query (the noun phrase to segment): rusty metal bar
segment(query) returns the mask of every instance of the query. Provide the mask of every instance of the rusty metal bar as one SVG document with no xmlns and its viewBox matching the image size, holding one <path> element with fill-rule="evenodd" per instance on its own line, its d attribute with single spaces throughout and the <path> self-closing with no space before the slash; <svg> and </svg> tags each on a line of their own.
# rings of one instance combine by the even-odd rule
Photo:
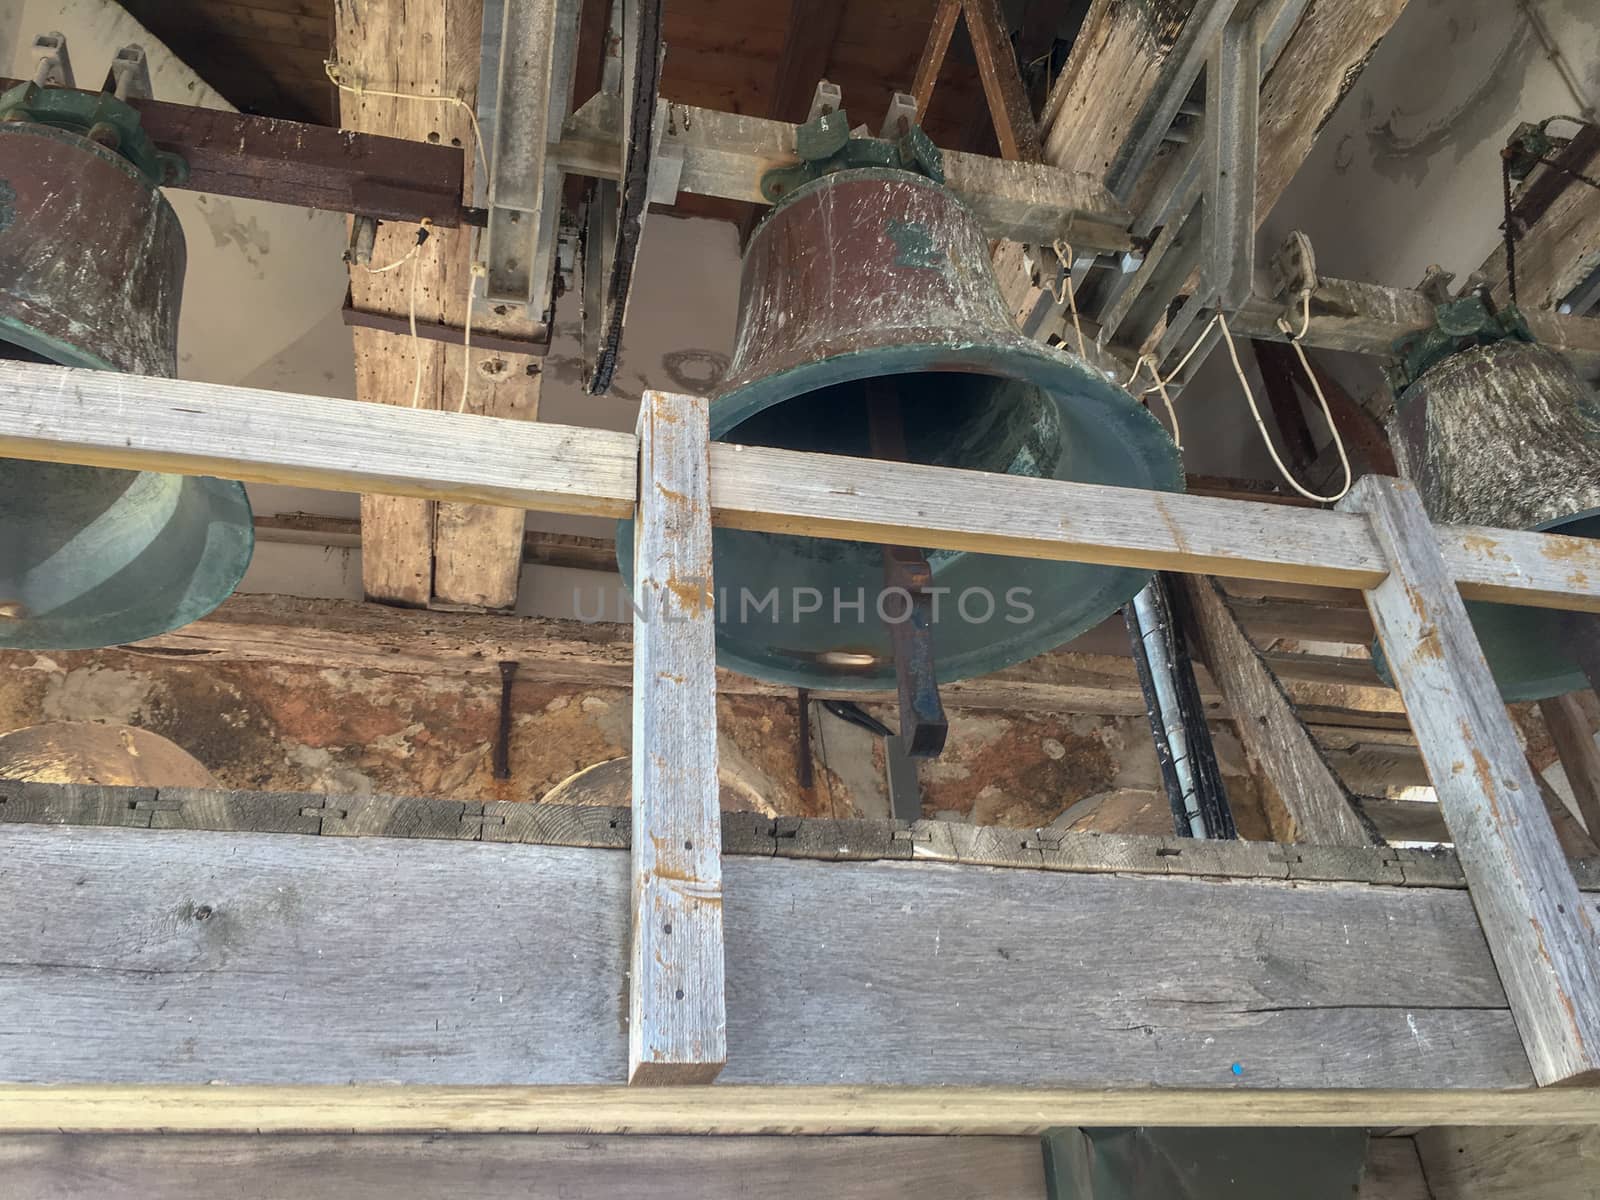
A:
<svg viewBox="0 0 1600 1200">
<path fill-rule="evenodd" d="M 182 156 L 191 169 L 184 190 L 264 200 L 341 213 L 357 213 L 385 220 L 416 222 L 425 218 L 442 228 L 461 224 L 465 153 L 464 148 L 340 130 L 335 128 L 145 99 L 130 99 L 156 148 Z M 7 90 L 19 81 L 3 80 L 0 89 Z"/>
</svg>

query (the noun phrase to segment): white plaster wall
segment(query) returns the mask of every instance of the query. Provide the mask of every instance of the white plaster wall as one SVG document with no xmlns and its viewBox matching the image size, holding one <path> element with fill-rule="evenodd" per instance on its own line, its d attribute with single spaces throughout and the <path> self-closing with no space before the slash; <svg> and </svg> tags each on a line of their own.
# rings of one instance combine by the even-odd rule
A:
<svg viewBox="0 0 1600 1200">
<path fill-rule="evenodd" d="M 1300 228 L 1312 236 L 1320 268 L 1332 275 L 1398 286 L 1413 286 L 1435 262 L 1464 280 L 1498 245 L 1502 203 L 1499 153 L 1517 123 L 1575 111 L 1575 104 L 1515 0 L 1412 0 L 1352 90 L 1322 132 L 1302 172 L 1286 190 L 1264 230 L 1263 249 L 1270 254 L 1290 229 Z M 1595 0 L 1535 0 L 1535 5 L 1582 82 L 1588 102 L 1600 108 L 1600 3 Z M 1552 130 L 1570 137 L 1571 126 Z"/>
<path fill-rule="evenodd" d="M 1328 275 L 1396 286 L 1414 286 L 1433 263 L 1456 273 L 1458 286 L 1498 246 L 1502 204 L 1499 152 L 1517 123 L 1575 111 L 1576 104 L 1515 0 L 1412 0 L 1322 131 L 1302 170 L 1285 191 L 1262 230 L 1257 260 L 1264 263 L 1294 228 L 1305 231 L 1313 241 L 1320 270 Z M 1218 350 L 1180 401 L 1189 469 L 1204 473 L 1278 479 L 1225 354 Z M 1577 75 L 1589 102 L 1600 108 L 1600 0 L 1533 0 Z M 1324 354 L 1322 358 L 1359 398 L 1385 388 L 1375 363 L 1359 356 Z M 1330 438 L 1324 420 L 1308 407 L 1307 418 L 1320 445 Z M 1567 125 L 1552 132 L 1571 136 Z"/>
</svg>

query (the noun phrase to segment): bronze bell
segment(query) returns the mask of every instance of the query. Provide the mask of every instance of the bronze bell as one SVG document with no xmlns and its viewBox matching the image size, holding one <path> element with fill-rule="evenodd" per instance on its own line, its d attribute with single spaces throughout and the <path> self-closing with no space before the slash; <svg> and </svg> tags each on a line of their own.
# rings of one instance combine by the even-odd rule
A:
<svg viewBox="0 0 1600 1200">
<path fill-rule="evenodd" d="M 885 393 L 895 401 L 903 426 L 903 459 L 920 464 L 1175 492 L 1184 485 L 1177 449 L 1160 423 L 1125 390 L 1080 357 L 1032 341 L 1017 329 L 1000 295 L 985 234 L 969 209 L 934 178 L 891 166 L 831 170 L 785 193 L 750 237 L 743 262 L 739 327 L 731 371 L 710 406 L 711 436 L 721 441 L 867 458 L 875 456 L 868 411 Z M 882 550 L 873 544 L 719 529 L 713 535 L 720 663 L 757 678 L 809 688 L 883 689 L 896 683 L 891 636 L 878 602 L 895 618 L 897 599 L 885 597 Z M 940 601 L 933 614 L 932 651 L 940 683 L 990 673 L 1071 640 L 1117 610 L 1145 585 L 1150 573 L 1126 568 L 933 550 L 927 557 Z M 631 577 L 631 528 L 619 535 L 619 563 Z"/>
<path fill-rule="evenodd" d="M 1600 403 L 1562 355 L 1516 335 L 1465 348 L 1439 359 L 1399 393 L 1390 433 L 1401 472 L 1416 483 L 1429 516 L 1436 522 L 1561 533 L 1569 536 L 1600 537 Z M 1478 637 L 1504 698 L 1510 702 L 1543 699 L 1588 686 L 1585 675 L 1573 653 L 1568 616 L 1555 610 L 1474 601 L 1467 605 Z M 1496 319 L 1526 332 L 1512 309 Z"/>
<path fill-rule="evenodd" d="M 82 722 L 53 722 L 19 729 L 0 735 L 0 779 L 107 786 L 216 788 L 216 780 L 202 763 L 166 737 L 138 727 Z"/>
<path fill-rule="evenodd" d="M 154 150 L 134 110 L 112 96 L 21 84 L 0 100 L 0 358 L 175 377 L 178 315 L 186 260 L 183 232 L 158 183 L 183 164 Z M 231 593 L 249 563 L 253 545 L 252 515 L 242 484 L 233 481 L 0 458 L 0 648 L 71 649 L 120 644 L 159 634 L 205 615 Z"/>
</svg>

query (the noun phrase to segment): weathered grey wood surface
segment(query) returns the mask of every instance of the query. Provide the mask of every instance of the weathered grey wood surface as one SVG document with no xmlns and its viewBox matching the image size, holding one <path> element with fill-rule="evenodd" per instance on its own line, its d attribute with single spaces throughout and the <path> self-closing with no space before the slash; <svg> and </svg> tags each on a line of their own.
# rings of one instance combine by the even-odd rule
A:
<svg viewBox="0 0 1600 1200">
<path fill-rule="evenodd" d="M 1600 1129 L 1582 1127 L 1502 1128 L 1426 1128 L 1417 1134 L 1416 1141 L 1430 1190 L 1429 1200 L 1600 1200 Z"/>
<path fill-rule="evenodd" d="M 1542 798 L 1415 487 L 1401 480 L 1367 475 L 1340 505 L 1366 515 L 1393 568 L 1389 578 L 1367 592 L 1367 603 L 1408 710 L 1482 923 L 1539 1082 L 1600 1079 L 1600 936 L 1569 870 Z"/>
<path fill-rule="evenodd" d="M 1281 683 L 1267 667 L 1229 609 L 1215 581 L 1203 576 L 1184 578 L 1183 589 L 1198 650 L 1228 702 L 1241 741 L 1276 790 L 1299 835 L 1297 840 L 1323 845 L 1366 845 L 1375 839 L 1352 806 L 1350 794 L 1297 714 Z"/>
<path fill-rule="evenodd" d="M 1453 851 L 1389 847 L 1327 847 L 978 826 L 928 820 L 911 822 L 762 816 L 756 813 L 722 813 L 723 854 L 836 861 L 911 860 L 1038 870 L 1213 877 L 1244 877 L 1461 889 L 1466 884 Z M 629 808 L 505 802 L 475 804 L 419 798 L 46 784 L 0 780 L 0 823 L 94 825 L 140 828 L 442 839 L 627 850 L 632 845 Z M 1448 837 L 1435 804 L 1364 800 L 1379 824 L 1401 833 Z M 1582 889 L 1600 892 L 1600 858 L 1569 862 Z M 1427 809 L 1433 823 L 1422 827 L 1406 811 L 1392 815 L 1384 808 Z"/>
<path fill-rule="evenodd" d="M 727 1058 L 716 703 L 715 614 L 707 453 L 709 403 L 703 398 L 647 391 L 638 418 L 641 503 L 637 506 L 634 533 L 633 747 L 632 754 L 632 931 L 629 964 L 629 1081 L 646 1084 L 710 1082 Z"/>
<path fill-rule="evenodd" d="M 853 864 L 734 857 L 725 861 L 729 1083 L 964 1085 L 1003 1087 L 1492 1088 L 1526 1086 L 1532 1077 L 1467 896 L 1454 890 L 986 869 L 889 862 Z M 8 914 L 0 988 L 0 1064 L 11 1082 L 543 1084 L 621 1082 L 626 1072 L 627 855 L 608 851 L 463 842 L 9 825 L 0 827 L 0 910 Z"/>
<path fill-rule="evenodd" d="M 1565 695 L 1540 702 L 1540 711 L 1556 748 L 1584 823 L 1591 837 L 1600 841 L 1600 746 L 1596 743 L 1587 715 L 1575 696 Z"/>
<path fill-rule="evenodd" d="M 666 1200 L 829 1198 L 833 1200 L 880 1200 L 913 1196 L 921 1200 L 1045 1200 L 1045 1184 L 1039 1139 L 1030 1137 L 826 1138 L 749 1137 L 395 1136 L 135 1136 L 23 1135 L 0 1138 L 0 1190 L 10 1200 L 277 1200 L 287 1197 L 334 1197 L 347 1200 L 605 1200 L 634 1195 Z M 1372 1200 L 1407 1200 L 1403 1197 L 1374 1192 Z"/>
</svg>

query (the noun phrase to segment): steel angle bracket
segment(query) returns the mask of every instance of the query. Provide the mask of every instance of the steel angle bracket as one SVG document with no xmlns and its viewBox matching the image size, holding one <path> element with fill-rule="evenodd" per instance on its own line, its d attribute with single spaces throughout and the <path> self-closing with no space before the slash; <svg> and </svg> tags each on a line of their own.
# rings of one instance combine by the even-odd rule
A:
<svg viewBox="0 0 1600 1200">
<path fill-rule="evenodd" d="M 484 7 L 484 62 L 480 77 L 479 123 L 490 163 L 484 190 L 489 219 L 479 247 L 487 274 L 484 297 L 488 302 L 524 305 L 534 321 L 549 321 L 560 219 L 563 174 L 552 148 L 559 138 L 572 98 L 580 1 L 576 0 L 487 0 Z M 491 63 L 496 69 L 489 88 Z"/>
</svg>

